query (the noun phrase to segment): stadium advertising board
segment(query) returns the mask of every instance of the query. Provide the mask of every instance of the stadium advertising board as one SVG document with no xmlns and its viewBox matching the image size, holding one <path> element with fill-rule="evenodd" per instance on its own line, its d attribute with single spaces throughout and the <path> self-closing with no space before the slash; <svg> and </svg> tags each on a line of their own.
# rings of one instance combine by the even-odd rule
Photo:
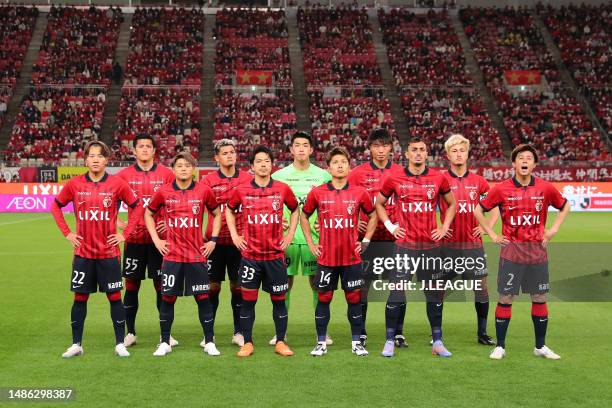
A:
<svg viewBox="0 0 612 408">
<path fill-rule="evenodd" d="M 55 196 L 61 191 L 63 184 L 59 183 L 2 183 L 0 187 L 0 212 L 44 212 L 50 210 L 50 205 Z M 569 182 L 565 183 L 553 183 L 556 187 L 570 203 L 572 211 L 587 212 L 587 211 L 602 212 L 612 211 L 612 183 L 595 182 L 589 183 Z M 200 169 L 200 178 L 212 171 L 210 168 Z M 66 207 L 64 211 L 72 211 L 72 205 Z M 126 212 L 127 208 L 122 204 L 121 212 Z"/>
<path fill-rule="evenodd" d="M 58 167 L 57 171 L 58 183 L 64 183 L 76 176 L 84 174 L 88 169 L 85 167 Z"/>
</svg>

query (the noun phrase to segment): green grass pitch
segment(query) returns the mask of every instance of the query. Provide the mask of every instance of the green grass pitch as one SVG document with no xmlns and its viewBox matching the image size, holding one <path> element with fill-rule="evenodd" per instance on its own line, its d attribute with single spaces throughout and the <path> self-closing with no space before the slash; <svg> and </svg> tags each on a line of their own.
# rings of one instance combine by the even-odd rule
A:
<svg viewBox="0 0 612 408">
<path fill-rule="evenodd" d="M 193 298 L 179 299 L 172 333 L 181 344 L 165 359 L 151 356 L 160 336 L 151 281 L 142 284 L 137 326 L 139 344 L 130 349 L 132 357 L 122 360 L 113 355 L 114 341 L 106 297 L 97 293 L 90 299 L 84 337 L 85 355 L 66 361 L 59 356 L 71 344 L 69 317 L 72 295 L 69 291 L 71 250 L 48 214 L 0 214 L 0 334 L 0 387 L 73 387 L 77 398 L 65 406 L 103 407 L 114 406 L 279 406 L 353 407 L 358 406 L 460 407 L 609 407 L 612 403 L 612 340 L 612 303 L 550 302 L 551 317 L 547 343 L 563 357 L 561 361 L 549 361 L 532 356 L 533 332 L 528 301 L 515 304 L 507 340 L 508 357 L 500 362 L 488 359 L 490 348 L 476 344 L 473 302 L 450 302 L 444 308 L 444 342 L 454 354 L 449 360 L 433 357 L 429 351 L 429 331 L 423 303 L 409 303 L 405 326 L 409 348 L 400 350 L 394 359 L 385 359 L 379 356 L 384 339 L 384 303 L 371 304 L 368 313 L 369 357 L 359 359 L 351 354 L 349 329 L 344 298 L 339 292 L 332 304 L 332 318 L 329 331 L 335 342 L 325 357 L 316 359 L 309 356 L 315 339 L 312 297 L 305 278 L 297 278 L 290 309 L 288 340 L 296 354 L 292 359 L 276 356 L 266 341 L 274 334 L 269 298 L 262 294 L 258 304 L 254 335 L 256 351 L 250 359 L 242 360 L 235 357 L 236 347 L 230 344 L 232 328 L 227 283 L 223 286 L 221 303 L 216 324 L 217 345 L 223 354 L 216 358 L 205 356 L 198 345 L 202 337 Z M 576 214 L 570 215 L 556 241 L 612 243 L 612 217 L 608 214 Z M 496 301 L 495 286 L 490 283 L 491 301 L 489 332 L 494 335 L 493 309 Z M 25 406 L 29 403 L 0 403 L 7 406 Z M 551 279 L 554 283 L 555 270 L 551 270 Z M 37 403 L 33 406 L 48 406 L 52 404 Z M 489 265 L 493 274 L 496 265 Z"/>
</svg>

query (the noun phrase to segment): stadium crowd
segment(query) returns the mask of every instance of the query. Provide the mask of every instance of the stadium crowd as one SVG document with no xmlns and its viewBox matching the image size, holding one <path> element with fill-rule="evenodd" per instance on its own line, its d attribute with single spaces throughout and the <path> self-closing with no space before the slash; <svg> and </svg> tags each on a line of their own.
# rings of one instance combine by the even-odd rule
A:
<svg viewBox="0 0 612 408">
<path fill-rule="evenodd" d="M 228 138 L 237 142 L 239 160 L 246 161 L 253 146 L 261 143 L 265 144 L 277 152 L 277 160 L 287 160 L 290 156 L 288 148 L 291 136 L 296 128 L 295 102 L 293 97 L 291 72 L 289 56 L 287 23 L 284 11 L 241 9 L 223 9 L 217 13 L 214 34 L 217 39 L 215 63 L 214 131 L 213 140 Z M 249 82 L 241 82 L 237 75 L 238 70 L 271 72 L 272 76 L 271 82 L 276 87 L 273 91 L 267 84 L 259 85 L 253 91 Z"/>
<path fill-rule="evenodd" d="M 432 148 L 430 153 L 434 159 L 445 155 L 443 143 L 450 133 L 461 133 L 472 142 L 472 157 L 482 160 L 495 160 L 503 157 L 501 139 L 486 112 L 482 99 L 475 90 L 470 76 L 465 67 L 465 61 L 459 41 L 446 11 L 430 11 L 425 14 L 416 14 L 409 9 L 379 10 L 378 15 L 383 33 L 383 40 L 386 46 L 390 65 L 400 94 L 403 110 L 408 122 L 410 133 L 422 136 Z"/>
<path fill-rule="evenodd" d="M 589 99 L 602 125 L 609 133 L 612 128 L 612 49 L 610 43 L 612 32 L 610 21 L 612 17 L 612 4 L 608 3 L 597 6 L 581 4 L 580 6 L 573 5 L 554 8 L 549 5 L 546 7 L 542 6 L 539 10 L 555 42 L 560 50 L 563 61 L 584 93 Z"/>
<path fill-rule="evenodd" d="M 88 140 L 97 139 L 100 132 L 106 97 L 106 93 L 112 77 L 113 60 L 121 22 L 123 18 L 119 8 L 100 9 L 93 7 L 85 9 L 51 6 L 37 61 L 34 65 L 30 90 L 24 98 L 15 122 L 7 149 L 7 159 L 14 162 L 29 159 L 47 163 L 67 163 L 76 164 L 82 157 L 82 147 Z"/>
<path fill-rule="evenodd" d="M 8 104 L 14 92 L 14 88 L 16 84 L 32 35 L 38 13 L 38 8 L 29 8 L 18 6 L 0 6 L 0 126 L 2 126 L 7 109 Z"/>
<path fill-rule="evenodd" d="M 596 160 L 605 159 L 608 153 L 602 141 L 598 130 L 594 128 L 580 105 L 562 86 L 559 72 L 551 54 L 547 50 L 543 38 L 528 9 L 514 9 L 509 7 L 501 9 L 468 7 L 460 10 L 459 14 L 474 50 L 476 59 L 484 75 L 486 83 L 496 100 L 507 130 L 513 144 L 527 141 L 536 143 L 542 158 L 553 160 Z M 548 88 L 547 92 L 541 93 L 526 91 L 517 96 L 510 95 L 504 83 L 503 77 L 506 70 L 535 70 L 540 72 L 545 80 Z M 584 149 L 586 145 L 592 149 Z"/>
<path fill-rule="evenodd" d="M 204 13 L 200 10 L 180 8 L 174 9 L 137 8 L 133 17 L 129 49 L 121 100 L 118 111 L 113 143 L 111 147 L 115 159 L 124 161 L 132 159 L 132 146 L 135 136 L 142 133 L 155 135 L 158 155 L 164 163 L 181 150 L 187 150 L 197 158 L 200 133 L 200 87 L 202 74 Z"/>
<path fill-rule="evenodd" d="M 310 112 L 315 143 L 323 155 L 327 148 L 335 143 L 345 143 L 354 159 L 362 160 L 367 158 L 368 151 L 364 147 L 367 135 L 373 128 L 386 127 L 395 138 L 395 131 L 390 112 L 389 102 L 383 93 L 381 72 L 376 59 L 371 27 L 366 9 L 342 5 L 335 8 L 317 6 L 298 8 L 297 18 L 304 63 L 304 76 L 310 100 Z"/>
</svg>

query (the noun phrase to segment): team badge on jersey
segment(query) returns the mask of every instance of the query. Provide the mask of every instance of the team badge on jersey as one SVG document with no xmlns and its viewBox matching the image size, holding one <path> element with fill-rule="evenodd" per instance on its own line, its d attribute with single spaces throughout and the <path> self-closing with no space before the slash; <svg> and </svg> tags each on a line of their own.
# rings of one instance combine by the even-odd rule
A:
<svg viewBox="0 0 612 408">
<path fill-rule="evenodd" d="M 471 200 L 474 201 L 476 199 L 477 195 L 477 194 L 476 190 L 471 190 L 469 194 Z"/>
<path fill-rule="evenodd" d="M 272 203 L 272 207 L 274 211 L 275 211 L 279 210 L 280 206 L 280 201 L 278 200 L 274 200 Z"/>
<path fill-rule="evenodd" d="M 108 208 L 112 205 L 111 204 L 112 201 L 110 196 L 106 196 L 103 200 L 103 204 L 104 208 Z"/>
<path fill-rule="evenodd" d="M 537 200 L 539 201 L 536 201 L 535 207 L 536 211 L 540 212 L 543 206 L 543 204 L 541 200 Z"/>
<path fill-rule="evenodd" d="M 435 191 L 433 191 L 435 190 L 431 188 L 429 189 L 428 189 L 426 193 L 429 200 L 433 199 Z"/>
<path fill-rule="evenodd" d="M 196 215 L 200 212 L 200 208 L 199 204 L 194 204 L 192 207 L 192 211 L 194 215 Z"/>
<path fill-rule="evenodd" d="M 348 204 L 347 207 L 347 211 L 348 215 L 352 215 L 354 211 L 354 205 L 352 204 Z"/>
</svg>

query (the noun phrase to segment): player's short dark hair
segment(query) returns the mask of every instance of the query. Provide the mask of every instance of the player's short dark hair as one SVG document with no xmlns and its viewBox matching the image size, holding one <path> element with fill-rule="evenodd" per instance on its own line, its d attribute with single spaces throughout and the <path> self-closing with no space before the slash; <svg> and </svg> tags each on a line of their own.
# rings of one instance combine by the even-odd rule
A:
<svg viewBox="0 0 612 408">
<path fill-rule="evenodd" d="M 102 156 L 108 159 L 111 155 L 111 152 L 109 148 L 104 142 L 98 140 L 94 140 L 89 142 L 84 146 L 84 155 L 85 157 L 89 155 L 90 149 L 93 147 L 100 147 Z"/>
<path fill-rule="evenodd" d="M 334 147 L 328 152 L 326 160 L 327 164 L 329 165 L 331 161 L 334 156 L 341 155 L 345 157 L 350 163 L 350 156 L 348 152 L 345 148 L 337 146 L 335 147 Z"/>
<path fill-rule="evenodd" d="M 262 145 L 257 145 L 250 154 L 249 159 L 250 164 L 254 164 L 255 156 L 259 153 L 264 153 L 268 155 L 270 159 L 271 162 L 274 162 L 274 155 L 271 149 L 266 146 Z"/>
<path fill-rule="evenodd" d="M 197 162 L 195 158 L 188 152 L 187 151 L 184 151 L 180 152 L 174 156 L 171 162 L 171 166 L 173 169 L 176 163 L 179 159 L 182 159 L 186 161 L 192 165 L 193 167 L 197 167 Z"/>
<path fill-rule="evenodd" d="M 215 155 L 219 154 L 222 147 L 232 146 L 235 150 L 236 148 L 236 144 L 233 140 L 229 139 L 221 139 L 214 143 L 214 151 Z"/>
<path fill-rule="evenodd" d="M 520 144 L 514 148 L 511 154 L 511 159 L 514 163 L 516 159 L 519 154 L 527 151 L 532 153 L 533 154 L 535 163 L 537 163 L 539 159 L 536 149 L 531 145 L 529 144 Z"/>
<path fill-rule="evenodd" d="M 369 135 L 367 141 L 367 147 L 369 148 L 371 144 L 375 142 L 379 142 L 383 144 L 392 144 L 392 138 L 387 129 L 380 128 L 372 131 Z"/>
<path fill-rule="evenodd" d="M 134 139 L 134 140 L 133 144 L 135 148 L 139 140 L 149 140 L 152 142 L 153 148 L 156 148 L 156 142 L 153 136 L 149 134 L 138 134 Z"/>
<path fill-rule="evenodd" d="M 291 144 L 293 144 L 296 139 L 301 138 L 308 140 L 308 141 L 311 146 L 313 145 L 312 136 L 307 132 L 302 131 L 298 131 L 294 133 L 291 138 Z"/>
<path fill-rule="evenodd" d="M 418 136 L 410 136 L 406 145 L 406 150 L 408 150 L 409 146 L 412 144 L 419 143 L 421 142 L 426 143 L 424 139 L 421 137 L 417 135 Z"/>
</svg>

